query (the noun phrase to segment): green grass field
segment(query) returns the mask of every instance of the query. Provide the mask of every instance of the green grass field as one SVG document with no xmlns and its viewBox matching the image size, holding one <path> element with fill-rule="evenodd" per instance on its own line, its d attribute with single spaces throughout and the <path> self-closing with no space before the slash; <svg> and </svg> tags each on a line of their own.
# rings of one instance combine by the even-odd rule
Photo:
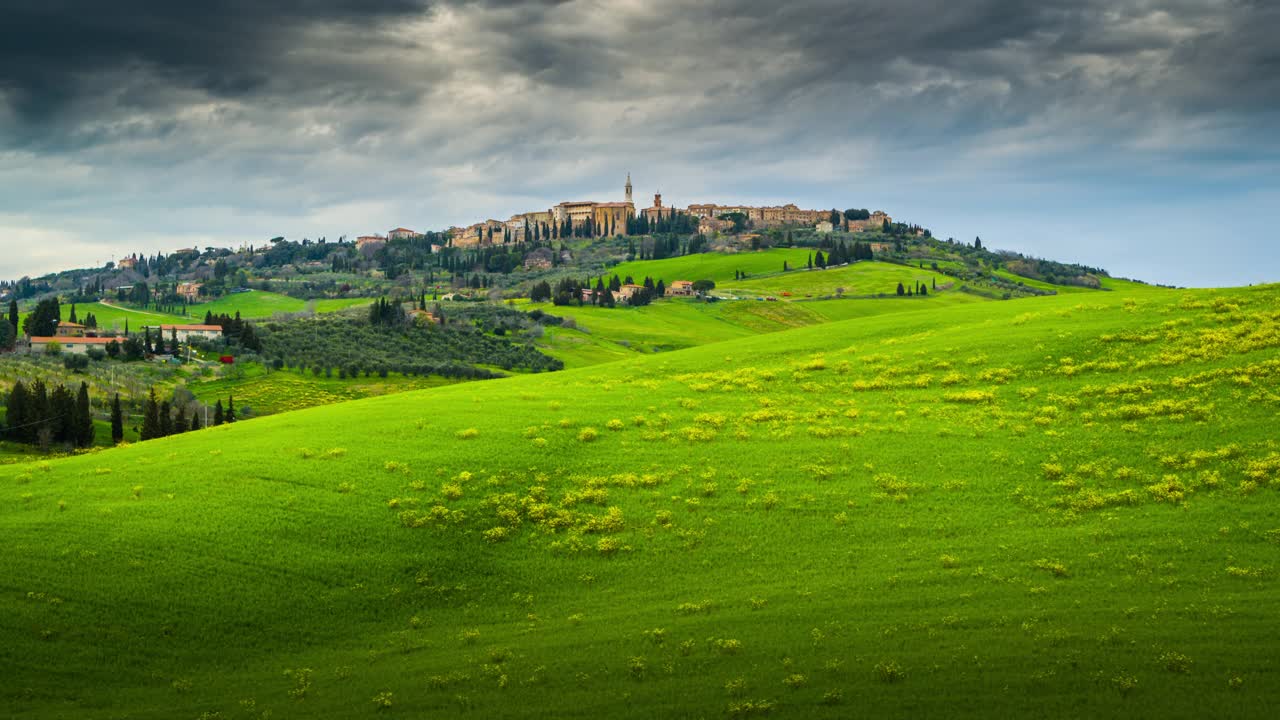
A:
<svg viewBox="0 0 1280 720">
<path fill-rule="evenodd" d="M 207 312 L 212 312 L 216 315 L 225 314 L 234 316 L 237 311 L 245 319 L 255 319 L 266 318 L 278 312 L 291 313 L 302 311 L 313 304 L 315 311 L 320 313 L 331 312 L 359 305 L 369 305 L 372 301 L 366 298 L 323 299 L 311 301 L 301 300 L 277 293 L 254 290 L 248 292 L 229 294 L 210 302 L 192 305 L 189 310 L 190 316 L 202 319 Z"/>
<path fill-rule="evenodd" d="M 123 331 L 127 320 L 131 331 L 146 325 L 196 323 L 202 322 L 206 313 L 235 315 L 238 310 L 245 319 L 267 318 L 277 312 L 299 312 L 313 305 L 316 312 L 332 312 L 355 306 L 367 305 L 373 302 L 367 298 L 322 299 L 313 301 L 305 301 L 276 293 L 253 290 L 247 292 L 228 295 L 213 301 L 189 306 L 186 316 L 128 307 L 113 301 L 76 304 L 77 319 L 83 320 L 87 314 L 94 313 L 101 329 Z M 69 319 L 71 304 L 62 304 L 61 315 L 64 320 Z M 27 313 L 20 313 L 20 326 Z"/>
<path fill-rule="evenodd" d="M 1280 406 L 1280 285 L 1221 291 L 1114 292 L 928 307 L 750 337 L 570 371 L 445 387 L 304 410 L 74 458 L 0 467 L 0 537 L 4 538 L 0 600 L 0 707 L 19 717 L 571 717 L 1271 717 L 1279 699 L 1280 449 L 1274 431 Z"/>
<path fill-rule="evenodd" d="M 917 281 L 930 287 L 935 281 L 942 288 L 955 281 L 947 276 L 926 269 L 881 262 L 859 262 L 845 266 L 810 270 L 802 269 L 770 276 L 736 281 L 731 279 L 717 285 L 716 294 L 728 294 L 742 297 L 773 296 L 792 299 L 831 296 L 841 287 L 847 295 L 895 295 L 898 283 L 912 289 Z"/>
<path fill-rule="evenodd" d="M 691 280 L 711 279 L 718 284 L 724 281 L 732 281 L 737 270 L 751 275 L 782 272 L 784 261 L 789 263 L 792 268 L 804 266 L 814 250 L 806 248 L 776 248 L 762 251 L 746 251 L 735 254 L 709 253 L 696 254 L 667 259 L 626 262 L 609 269 L 605 275 L 631 276 L 639 283 L 647 276 L 656 280 L 663 279 L 667 285 L 676 280 Z"/>
<path fill-rule="evenodd" d="M 348 378 L 316 376 L 309 372 L 287 371 L 265 372 L 261 366 L 253 365 L 243 376 L 200 382 L 189 386 L 197 400 L 211 405 L 218 400 L 234 397 L 238 407 L 251 409 L 255 415 L 271 414 L 377 396 L 450 384 L 449 380 L 438 376 L 414 377 L 394 373 L 385 378 L 375 375 L 370 377 Z"/>
</svg>

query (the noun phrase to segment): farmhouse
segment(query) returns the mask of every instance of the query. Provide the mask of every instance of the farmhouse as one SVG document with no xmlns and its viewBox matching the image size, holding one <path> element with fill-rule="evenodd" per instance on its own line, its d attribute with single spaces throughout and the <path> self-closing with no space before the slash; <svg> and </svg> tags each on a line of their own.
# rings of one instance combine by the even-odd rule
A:
<svg viewBox="0 0 1280 720">
<path fill-rule="evenodd" d="M 87 327 L 81 324 L 70 322 L 62 321 L 57 324 L 55 331 L 55 336 L 59 338 L 78 337 L 84 337 L 87 331 Z"/>
<path fill-rule="evenodd" d="M 388 239 L 410 239 L 417 236 L 419 233 L 410 229 L 401 227 L 389 231 L 387 235 Z"/>
<path fill-rule="evenodd" d="M 35 336 L 30 338 L 30 352 L 34 353 L 41 352 L 47 352 L 51 344 L 61 348 L 65 352 L 75 354 L 86 354 L 90 348 L 103 348 L 111 342 L 118 342 L 118 338 L 100 337 L 49 337 Z"/>
<path fill-rule="evenodd" d="M 145 326 L 145 330 L 159 331 L 165 339 L 175 334 L 179 341 L 186 342 L 189 338 L 206 339 L 216 339 L 222 335 L 222 327 L 218 325 L 188 324 L 175 324 L 173 325 Z"/>
<path fill-rule="evenodd" d="M 175 292 L 189 302 L 193 302 L 197 301 L 203 285 L 202 283 L 188 282 L 181 282 L 176 287 Z"/>
<path fill-rule="evenodd" d="M 386 238 L 376 235 L 369 236 L 360 236 L 356 238 L 356 248 L 362 250 L 366 248 L 375 249 L 386 242 Z"/>
<path fill-rule="evenodd" d="M 616 298 L 620 301 L 629 303 L 635 295 L 645 290 L 644 286 L 633 284 L 623 284 L 615 294 Z"/>
<path fill-rule="evenodd" d="M 667 289 L 667 294 L 674 296 L 691 296 L 694 294 L 692 281 L 678 280 L 672 282 Z"/>
</svg>

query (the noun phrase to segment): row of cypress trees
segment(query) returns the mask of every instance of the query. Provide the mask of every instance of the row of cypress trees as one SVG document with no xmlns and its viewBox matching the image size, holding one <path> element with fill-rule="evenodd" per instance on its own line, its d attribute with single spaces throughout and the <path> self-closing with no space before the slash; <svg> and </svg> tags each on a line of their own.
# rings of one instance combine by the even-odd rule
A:
<svg viewBox="0 0 1280 720">
<path fill-rule="evenodd" d="M 153 386 L 150 391 L 144 413 L 140 436 L 142 441 L 203 429 L 204 421 L 199 412 L 193 412 L 188 418 L 186 406 L 179 406 L 175 412 L 169 400 L 158 400 Z M 220 397 L 216 403 L 213 417 L 208 425 L 215 426 L 236 421 L 234 397 L 230 397 L 225 411 Z M 116 405 L 113 405 L 113 434 L 115 419 Z"/>
<path fill-rule="evenodd" d="M 88 447 L 93 444 L 95 432 L 87 384 L 81 383 L 77 393 L 62 385 L 50 389 L 38 378 L 29 384 L 17 381 L 7 397 L 6 434 L 14 441 L 46 447 L 56 443 L 77 447 Z"/>
</svg>

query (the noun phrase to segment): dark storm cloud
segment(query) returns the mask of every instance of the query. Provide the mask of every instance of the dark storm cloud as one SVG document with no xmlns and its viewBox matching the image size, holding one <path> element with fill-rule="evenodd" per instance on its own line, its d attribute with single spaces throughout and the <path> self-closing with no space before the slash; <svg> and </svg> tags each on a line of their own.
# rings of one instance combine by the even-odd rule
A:
<svg viewBox="0 0 1280 720">
<path fill-rule="evenodd" d="M 84 95 L 108 95 L 120 89 L 95 82 L 104 76 L 118 79 L 132 70 L 149 70 L 158 84 L 197 88 L 218 96 L 241 95 L 270 87 L 280 79 L 288 90 L 332 80 L 319 72 L 310 77 L 295 66 L 289 75 L 281 78 L 280 70 L 291 67 L 290 53 L 309 40 L 306 31 L 322 26 L 374 31 L 384 24 L 423 12 L 426 0 L 202 0 L 198 2 L 173 2 L 169 0 L 118 0 L 108 3 L 67 0 L 51 0 L 35 3 L 9 3 L 0 22 L 0 84 L 20 118 L 35 124 L 56 116 Z M 164 93 L 126 87 L 131 95 L 119 98 L 122 104 L 144 107 L 165 100 Z"/>
<path fill-rule="evenodd" d="M 685 201 L 737 198 L 829 204 L 845 193 L 903 187 L 895 202 L 1003 186 L 1011 197 L 1020 187 L 1107 188 L 1101 197 L 1202 198 L 1234 188 L 1275 188 L 1280 117 L 1280 5 L 1269 0 L 683 0 L 278 0 L 10 2 L 0 14 L 0 228 L 32 228 L 32 239 L 63 231 L 87 244 L 111 242 L 145 216 L 154 233 L 227 235 L 336 234 L 420 221 L 439 228 L 612 188 L 626 169 Z M 995 189 L 968 201 L 998 217 Z M 952 212 L 941 200 L 920 209 Z M 1097 203 L 1087 192 L 1069 202 Z M 62 228 L 69 216 L 84 227 Z"/>
<path fill-rule="evenodd" d="M 109 4 L 55 0 L 7 9 L 0 30 L 0 99 L 18 128 L 62 131 L 81 116 L 162 109 L 192 101 L 186 90 L 217 98 L 259 98 L 263 104 L 354 105 L 374 99 L 413 104 L 454 71 L 469 70 L 473 84 L 515 75 L 539 87 L 569 89 L 585 98 L 633 95 L 638 99 L 664 92 L 714 95 L 729 103 L 720 112 L 757 111 L 808 96 L 811 89 L 854 98 L 955 104 L 955 129 L 980 130 L 989 123 L 1016 123 L 1050 103 L 1106 104 L 1119 102 L 1191 112 L 1230 110 L 1273 111 L 1280 102 L 1280 47 L 1272 40 L 1280 29 L 1280 10 L 1265 0 L 1222 2 L 1064 0 L 955 2 L 934 0 L 776 2 L 772 0 L 625 3 L 461 2 L 418 0 L 216 0 L 194 3 L 124 0 Z M 446 11 L 457 27 L 454 36 L 431 40 L 395 31 L 407 23 L 433 17 L 432 9 Z"/>
</svg>

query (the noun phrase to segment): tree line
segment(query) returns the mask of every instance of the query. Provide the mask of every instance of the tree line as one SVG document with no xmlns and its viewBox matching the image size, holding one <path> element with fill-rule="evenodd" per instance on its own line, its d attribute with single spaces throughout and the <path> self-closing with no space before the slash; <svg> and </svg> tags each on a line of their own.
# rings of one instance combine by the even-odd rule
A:
<svg viewBox="0 0 1280 720">
<path fill-rule="evenodd" d="M 94 443 L 95 430 L 87 384 L 82 382 L 76 393 L 62 384 L 50 389 L 38 378 L 29 384 L 18 381 L 9 392 L 6 405 L 6 436 L 15 442 L 36 445 L 46 449 L 56 444 L 77 448 L 89 447 Z"/>
</svg>

